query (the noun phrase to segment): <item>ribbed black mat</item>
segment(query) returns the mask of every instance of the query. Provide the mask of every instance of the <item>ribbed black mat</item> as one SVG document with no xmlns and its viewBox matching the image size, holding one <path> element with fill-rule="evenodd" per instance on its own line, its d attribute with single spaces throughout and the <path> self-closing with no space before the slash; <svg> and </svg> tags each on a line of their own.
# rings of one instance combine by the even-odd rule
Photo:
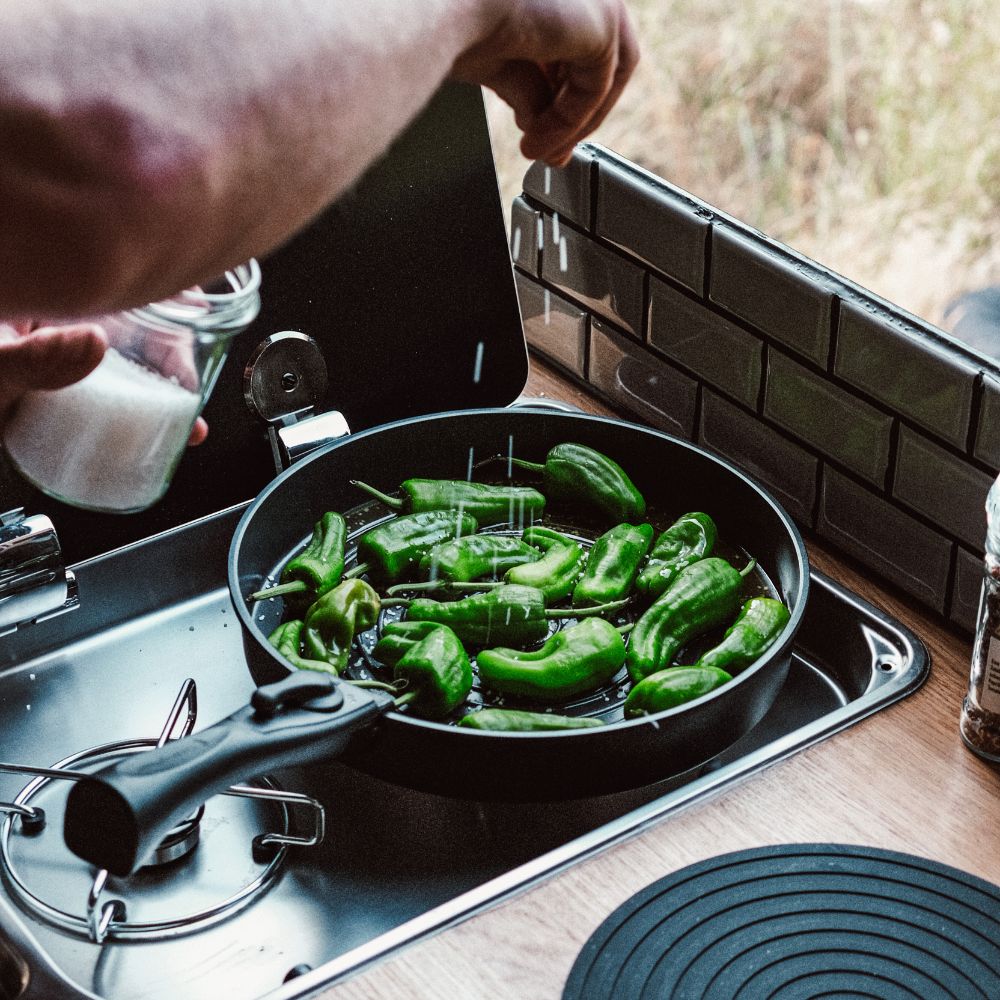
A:
<svg viewBox="0 0 1000 1000">
<path fill-rule="evenodd" d="M 589 939 L 574 964 L 564 990 L 564 1000 L 668 1000 L 786 1000 L 868 998 L 880 1000 L 940 1000 L 947 998 L 1000 1000 L 1000 888 L 956 869 L 906 854 L 839 844 L 792 844 L 730 853 L 685 868 L 645 888 L 612 913 Z"/>
</svg>

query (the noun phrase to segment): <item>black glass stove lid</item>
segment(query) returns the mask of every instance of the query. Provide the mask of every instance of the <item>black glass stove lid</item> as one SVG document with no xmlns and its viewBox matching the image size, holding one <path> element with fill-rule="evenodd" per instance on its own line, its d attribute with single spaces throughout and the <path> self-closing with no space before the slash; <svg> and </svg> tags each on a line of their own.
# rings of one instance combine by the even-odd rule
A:
<svg viewBox="0 0 1000 1000">
<path fill-rule="evenodd" d="M 573 967 L 565 987 L 564 1000 L 652 1000 L 744 1000 L 866 997 L 881 1000 L 933 1000 L 1000 997 L 1000 888 L 957 869 L 911 855 L 872 848 L 834 844 L 786 844 L 726 854 L 689 866 L 645 888 L 612 913 L 589 939 Z"/>
</svg>

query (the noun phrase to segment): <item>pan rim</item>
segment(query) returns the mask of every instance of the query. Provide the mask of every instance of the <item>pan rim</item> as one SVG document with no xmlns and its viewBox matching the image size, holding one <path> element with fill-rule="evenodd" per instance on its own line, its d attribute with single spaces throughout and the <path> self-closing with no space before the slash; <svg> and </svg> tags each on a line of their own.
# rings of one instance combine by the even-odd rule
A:
<svg viewBox="0 0 1000 1000">
<path fill-rule="evenodd" d="M 787 653 L 805 613 L 810 583 L 809 558 L 801 533 L 789 514 L 768 489 L 725 457 L 706 447 L 649 426 L 614 417 L 552 410 L 544 415 L 571 423 L 603 424 L 627 429 L 684 449 L 719 466 L 755 493 L 772 509 L 792 546 L 799 580 L 795 605 L 781 634 L 767 652 L 734 677 L 732 681 L 696 699 L 660 712 L 634 719 L 624 719 L 602 726 L 583 729 L 522 732 L 498 732 L 479 730 L 413 717 L 393 709 L 385 713 L 384 720 L 491 741 L 500 738 L 555 739 L 573 737 L 611 738 L 624 730 L 667 722 L 694 706 L 704 704 L 729 692 L 763 670 L 774 660 Z M 330 443 L 305 457 L 278 475 L 260 491 L 243 512 L 233 534 L 227 559 L 227 576 L 231 601 L 243 628 L 274 661 L 287 671 L 284 662 L 270 646 L 266 637 L 257 626 L 241 593 L 238 562 L 242 540 L 255 514 L 282 485 L 309 465 L 340 449 L 391 430 L 438 421 L 466 418 L 512 417 L 516 419 L 538 416 L 538 411 L 519 411 L 506 406 L 437 411 L 373 426 Z"/>
</svg>

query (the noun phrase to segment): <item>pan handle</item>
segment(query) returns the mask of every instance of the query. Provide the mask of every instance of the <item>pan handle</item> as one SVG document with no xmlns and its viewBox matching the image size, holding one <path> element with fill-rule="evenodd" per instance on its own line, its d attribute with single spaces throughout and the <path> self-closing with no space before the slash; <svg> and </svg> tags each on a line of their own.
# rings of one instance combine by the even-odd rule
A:
<svg viewBox="0 0 1000 1000">
<path fill-rule="evenodd" d="M 362 690 L 318 672 L 300 671 L 279 682 L 256 689 L 248 705 L 207 729 L 111 764 L 76 782 L 69 792 L 64 819 L 64 839 L 68 849 L 81 858 L 118 876 L 128 876 L 144 863 L 171 828 L 210 797 L 234 783 L 278 768 L 303 764 L 341 754 L 356 731 L 369 726 L 394 705 L 392 698 L 379 691 Z"/>
</svg>

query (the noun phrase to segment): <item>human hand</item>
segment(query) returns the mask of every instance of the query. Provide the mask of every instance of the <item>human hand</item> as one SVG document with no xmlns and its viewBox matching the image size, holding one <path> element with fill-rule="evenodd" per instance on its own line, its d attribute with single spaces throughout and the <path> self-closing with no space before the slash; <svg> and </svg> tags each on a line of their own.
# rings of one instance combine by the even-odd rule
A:
<svg viewBox="0 0 1000 1000">
<path fill-rule="evenodd" d="M 30 322 L 0 323 L 0 429 L 21 397 L 29 391 L 59 389 L 83 379 L 99 365 L 108 346 L 106 334 L 98 324 L 85 322 L 51 326 L 35 326 Z M 208 430 L 206 422 L 200 416 L 192 429 L 189 445 L 197 445 L 206 439 Z"/>
<path fill-rule="evenodd" d="M 623 0 L 513 0 L 507 3 L 494 30 L 460 56 L 451 70 L 454 78 L 490 87 L 513 108 L 516 122 L 523 133 L 520 150 L 526 158 L 543 160 L 553 166 L 563 166 L 569 161 L 574 145 L 597 128 L 614 105 L 638 62 L 639 46 Z"/>
</svg>

